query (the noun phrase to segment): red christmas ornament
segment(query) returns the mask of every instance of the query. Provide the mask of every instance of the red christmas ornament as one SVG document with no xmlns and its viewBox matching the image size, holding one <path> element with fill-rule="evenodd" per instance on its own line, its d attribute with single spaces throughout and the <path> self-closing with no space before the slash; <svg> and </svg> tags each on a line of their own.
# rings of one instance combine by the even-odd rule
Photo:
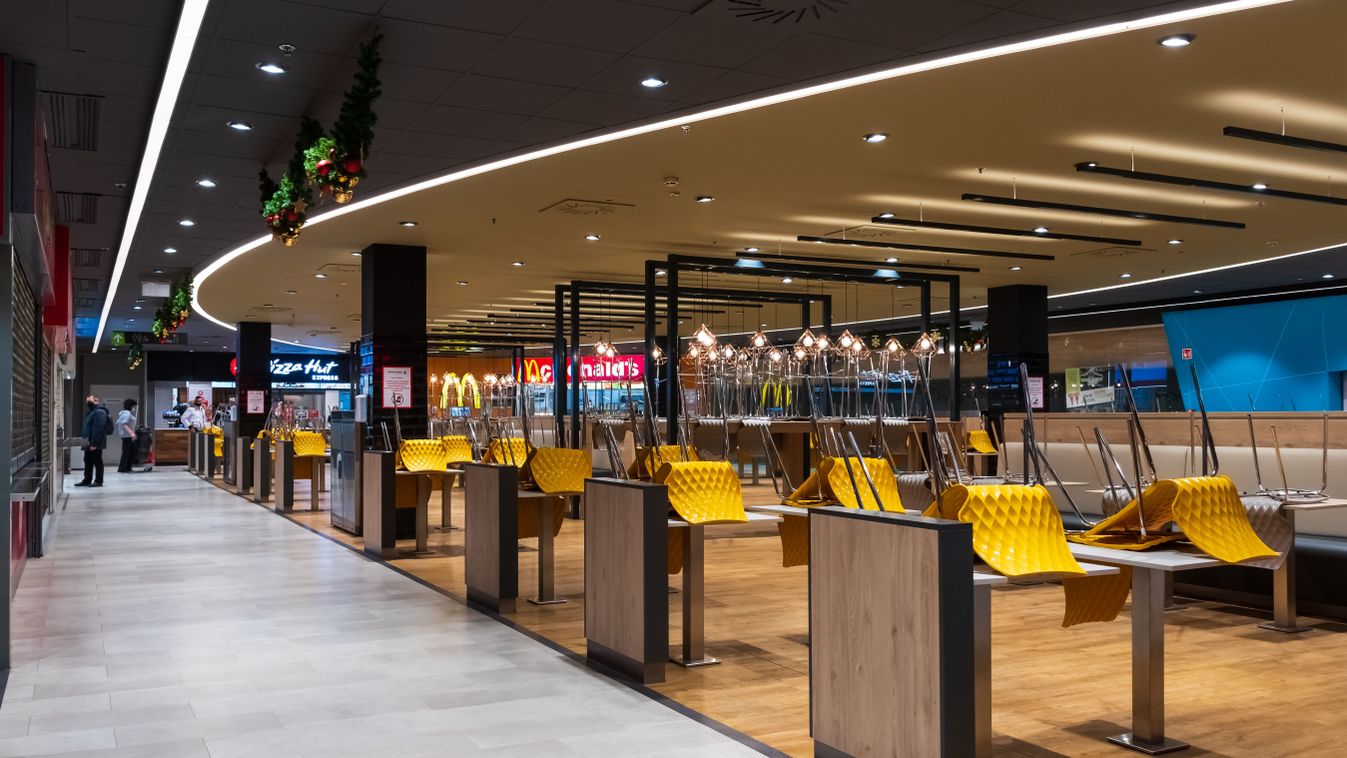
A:
<svg viewBox="0 0 1347 758">
<path fill-rule="evenodd" d="M 316 170 L 319 176 L 326 176 L 331 170 L 333 166 L 333 161 L 329 159 L 324 159 L 317 162 L 316 166 Z"/>
<path fill-rule="evenodd" d="M 357 157 L 352 156 L 346 158 L 343 164 L 343 168 L 347 174 L 355 174 L 361 171 L 362 165 L 361 160 Z"/>
<path fill-rule="evenodd" d="M 292 222 L 297 220 L 297 213 L 293 210 L 289 210 L 285 215 L 286 220 Z"/>
</svg>

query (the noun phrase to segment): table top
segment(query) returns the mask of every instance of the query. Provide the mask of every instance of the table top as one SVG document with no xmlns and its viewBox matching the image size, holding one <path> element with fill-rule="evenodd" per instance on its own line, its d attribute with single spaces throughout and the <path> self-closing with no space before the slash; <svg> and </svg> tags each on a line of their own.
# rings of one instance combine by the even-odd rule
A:
<svg viewBox="0 0 1347 758">
<path fill-rule="evenodd" d="M 787 505 L 757 505 L 747 506 L 745 510 L 751 515 L 754 513 L 771 514 L 782 516 L 788 515 L 793 516 L 807 516 L 809 509 L 803 507 Z"/>
<path fill-rule="evenodd" d="M 1173 549 L 1158 549 L 1142 551 L 1122 550 L 1075 543 L 1069 543 L 1069 548 L 1076 558 L 1099 562 L 1107 565 L 1124 566 L 1173 572 L 1194 569 L 1228 565 L 1221 561 L 1204 553 L 1193 547 Z"/>
<path fill-rule="evenodd" d="M 755 525 L 763 523 L 775 523 L 781 521 L 781 517 L 765 513 L 746 512 L 747 522 L 722 522 L 707 524 L 705 526 L 742 526 Z M 689 526 L 688 522 L 678 519 L 671 519 L 667 520 L 670 528 Z"/>
<path fill-rule="evenodd" d="M 988 568 L 975 568 L 972 573 L 973 581 L 973 586 L 988 586 L 1003 585 L 1008 583 L 1008 578 Z"/>
<path fill-rule="evenodd" d="M 1291 502 L 1282 504 L 1283 510 L 1303 511 L 1326 510 L 1347 507 L 1347 499 L 1329 497 L 1331 498 L 1320 502 L 1302 503 L 1297 503 Z"/>
<path fill-rule="evenodd" d="M 395 476 L 442 476 L 450 472 L 434 470 L 419 471 L 395 470 Z"/>
</svg>

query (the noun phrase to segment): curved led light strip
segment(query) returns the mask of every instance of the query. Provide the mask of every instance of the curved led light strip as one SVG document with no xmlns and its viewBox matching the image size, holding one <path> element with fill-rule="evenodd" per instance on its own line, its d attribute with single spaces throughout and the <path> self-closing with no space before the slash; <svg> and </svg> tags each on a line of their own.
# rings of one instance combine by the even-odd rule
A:
<svg viewBox="0 0 1347 758">
<path fill-rule="evenodd" d="M 98 327 L 94 337 L 92 352 L 97 352 L 103 335 L 146 200 L 171 119 L 203 20 L 209 0 L 185 0 L 181 13 L 147 136 L 146 146 L 136 178 L 118 251 Z"/>
<path fill-rule="evenodd" d="M 957 65 L 1131 31 L 1285 3 L 1291 0 L 1231 0 L 1226 2 L 1124 22 L 1119 22 L 946 56 L 796 89 L 647 124 L 634 126 L 574 141 L 526 152 L 417 182 L 355 202 L 345 204 L 308 219 L 305 228 L 366 208 L 439 186 L 551 156 L 640 135 L 836 91 Z M 229 262 L 270 241 L 270 234 L 248 242 L 224 254 L 197 272 L 193 309 L 212 322 L 231 331 L 236 327 L 209 314 L 200 303 L 199 297 L 207 280 Z"/>
</svg>

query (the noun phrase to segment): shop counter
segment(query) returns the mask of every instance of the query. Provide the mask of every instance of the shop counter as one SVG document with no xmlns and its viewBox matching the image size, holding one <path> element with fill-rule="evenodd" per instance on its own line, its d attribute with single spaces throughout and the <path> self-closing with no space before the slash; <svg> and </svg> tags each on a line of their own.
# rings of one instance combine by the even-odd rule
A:
<svg viewBox="0 0 1347 758">
<path fill-rule="evenodd" d="M 156 465 L 187 465 L 189 461 L 189 429 L 185 428 L 170 428 L 154 429 L 154 452 Z"/>
</svg>

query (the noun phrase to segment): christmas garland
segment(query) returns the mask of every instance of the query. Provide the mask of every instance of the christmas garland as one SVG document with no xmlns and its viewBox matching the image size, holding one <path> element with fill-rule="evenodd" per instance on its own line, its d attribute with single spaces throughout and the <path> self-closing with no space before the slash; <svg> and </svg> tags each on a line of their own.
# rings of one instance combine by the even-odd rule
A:
<svg viewBox="0 0 1347 758">
<path fill-rule="evenodd" d="M 317 121 L 306 117 L 301 121 L 300 130 L 295 142 L 295 149 L 287 168 L 279 183 L 274 181 L 265 167 L 259 173 L 259 185 L 262 217 L 275 238 L 287 246 L 294 245 L 306 220 L 305 210 L 312 201 L 312 194 L 307 184 L 304 168 L 304 149 L 321 135 L 321 126 Z"/>
<path fill-rule="evenodd" d="M 128 369 L 133 370 L 139 368 L 143 361 L 143 347 L 138 343 L 133 343 L 128 348 L 127 359 Z"/>
<path fill-rule="evenodd" d="M 172 289 L 170 296 L 157 310 L 151 328 L 151 333 L 161 344 L 167 342 L 171 335 L 179 329 L 189 316 L 193 298 L 194 284 L 190 275 L 185 275 L 181 282 Z"/>
<path fill-rule="evenodd" d="M 374 136 L 374 126 L 378 118 L 372 106 L 381 94 L 381 84 L 377 73 L 382 59 L 378 51 L 383 35 L 376 35 L 369 41 L 361 45 L 358 58 L 358 70 L 354 81 L 345 94 L 339 114 L 329 135 L 308 141 L 303 156 L 303 166 L 307 180 L 318 187 L 321 195 L 330 195 L 338 204 L 352 200 L 354 188 L 366 174 L 364 163 Z"/>
</svg>

